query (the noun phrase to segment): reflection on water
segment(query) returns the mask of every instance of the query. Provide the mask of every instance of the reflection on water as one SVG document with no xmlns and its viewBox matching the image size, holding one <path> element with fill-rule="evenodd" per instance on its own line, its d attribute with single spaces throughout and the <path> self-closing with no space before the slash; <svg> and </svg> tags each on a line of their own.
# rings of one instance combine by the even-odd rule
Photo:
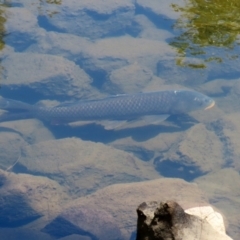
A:
<svg viewBox="0 0 240 240">
<path fill-rule="evenodd" d="M 239 44 L 240 22 L 240 2 L 237 0 L 225 1 L 227 0 L 188 0 L 185 7 L 181 7 L 176 4 L 172 4 L 173 9 L 181 13 L 181 17 L 176 22 L 174 26 L 175 29 L 181 32 L 178 36 L 174 37 L 171 43 L 173 46 L 177 47 L 178 51 L 181 56 L 193 56 L 203 58 L 207 62 L 211 61 L 222 62 L 222 56 L 208 56 L 209 47 L 219 47 L 228 49 L 228 50 L 233 50 Z M 187 66 L 194 68 L 206 68 L 206 62 L 205 64 L 189 65 Z M 239 56 L 231 51 L 228 58 L 233 60 Z M 181 65 L 181 60 L 178 60 L 177 64 Z"/>
</svg>

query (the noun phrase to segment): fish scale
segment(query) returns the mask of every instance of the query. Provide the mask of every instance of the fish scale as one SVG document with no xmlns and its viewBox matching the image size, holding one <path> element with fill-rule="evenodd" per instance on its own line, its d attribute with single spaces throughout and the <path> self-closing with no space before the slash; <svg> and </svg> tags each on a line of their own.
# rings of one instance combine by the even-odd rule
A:
<svg viewBox="0 0 240 240">
<path fill-rule="evenodd" d="M 200 109 L 206 109 L 210 108 L 215 104 L 214 100 L 198 92 L 189 90 L 168 90 L 164 91 L 117 95 L 102 99 L 81 101 L 65 104 L 60 104 L 59 106 L 51 107 L 42 107 L 35 105 L 31 105 L 10 99 L 0 99 L 0 108 L 7 110 L 10 112 L 0 116 L 0 121 L 11 120 L 19 119 L 28 118 L 37 118 L 42 120 L 55 121 L 61 123 L 67 123 L 77 121 L 88 121 L 111 120 L 116 121 L 121 120 L 128 121 L 148 116 L 167 116 L 173 114 L 186 113 Z M 15 113 L 16 109 L 18 111 L 22 110 L 22 113 Z M 158 122 L 155 117 L 154 122 Z"/>
<path fill-rule="evenodd" d="M 91 120 L 114 119 L 133 118 L 144 115 L 149 114 L 159 114 L 166 113 L 167 109 L 167 101 L 170 101 L 172 94 L 164 92 L 162 94 L 156 93 L 141 94 L 129 95 L 124 95 L 102 99 L 95 101 L 80 101 L 77 105 L 75 102 L 74 106 L 63 106 L 65 107 L 58 106 L 50 108 L 43 108 L 36 109 L 36 113 L 39 118 L 45 118 L 45 116 L 57 120 L 73 121 L 77 119 L 78 120 Z M 165 95 L 168 95 L 167 99 Z"/>
</svg>

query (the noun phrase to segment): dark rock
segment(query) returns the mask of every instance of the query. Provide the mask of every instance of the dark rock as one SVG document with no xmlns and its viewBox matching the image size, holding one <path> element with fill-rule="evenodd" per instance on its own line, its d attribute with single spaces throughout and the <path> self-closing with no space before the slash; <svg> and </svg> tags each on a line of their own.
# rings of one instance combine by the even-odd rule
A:
<svg viewBox="0 0 240 240">
<path fill-rule="evenodd" d="M 221 233 L 215 228 L 214 223 L 210 223 L 204 218 L 199 217 L 194 215 L 187 214 L 179 204 L 173 201 L 168 201 L 159 203 L 154 201 L 155 202 L 142 202 L 137 209 L 138 218 L 137 225 L 137 235 L 136 240 L 186 240 L 197 239 L 201 240 L 220 239 L 231 239 L 223 233 Z"/>
<path fill-rule="evenodd" d="M 174 239 L 174 233 L 175 225 L 178 224 L 178 226 L 186 224 L 190 221 L 190 215 L 186 214 L 182 208 L 175 202 L 170 201 L 165 203 L 160 203 L 160 205 L 156 202 L 151 202 L 147 203 L 145 202 L 140 205 L 137 210 L 138 217 L 137 228 L 137 236 L 136 240 L 157 239 Z"/>
</svg>

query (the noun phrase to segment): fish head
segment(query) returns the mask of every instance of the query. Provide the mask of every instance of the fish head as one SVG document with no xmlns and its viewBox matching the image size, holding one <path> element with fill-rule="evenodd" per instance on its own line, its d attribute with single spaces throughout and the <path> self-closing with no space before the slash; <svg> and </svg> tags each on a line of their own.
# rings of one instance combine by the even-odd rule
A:
<svg viewBox="0 0 240 240">
<path fill-rule="evenodd" d="M 174 92 L 174 97 L 175 99 L 174 104 L 171 109 L 173 113 L 186 113 L 198 110 L 202 110 L 202 109 L 206 110 L 211 108 L 215 105 L 215 101 L 211 98 L 201 93 L 195 91 L 185 90 L 177 90 L 175 91 Z"/>
</svg>

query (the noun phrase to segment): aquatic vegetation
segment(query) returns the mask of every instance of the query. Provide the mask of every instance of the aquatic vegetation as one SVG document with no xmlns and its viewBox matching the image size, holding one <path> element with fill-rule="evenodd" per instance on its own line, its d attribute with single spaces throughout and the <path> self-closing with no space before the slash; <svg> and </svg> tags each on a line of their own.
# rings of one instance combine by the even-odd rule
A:
<svg viewBox="0 0 240 240">
<path fill-rule="evenodd" d="M 6 32 L 5 25 L 4 25 L 6 21 L 6 17 L 4 16 L 5 8 L 3 8 L 7 6 L 4 4 L 0 4 L 0 50 L 2 50 L 4 48 L 5 44 L 4 38 L 6 34 Z"/>
<path fill-rule="evenodd" d="M 46 0 L 47 3 L 52 4 L 56 4 L 60 5 L 62 2 L 62 0 Z"/>
<path fill-rule="evenodd" d="M 224 48 L 228 50 L 232 50 L 239 44 L 240 22 L 240 0 L 187 0 L 185 6 L 181 7 L 173 3 L 172 6 L 175 11 L 181 12 L 181 17 L 178 19 L 173 27 L 175 30 L 180 31 L 180 34 L 173 39 L 170 44 L 177 48 L 179 55 L 183 57 L 188 56 L 201 57 L 206 62 L 212 61 L 221 62 L 223 57 L 218 56 L 216 57 L 208 56 L 206 52 L 206 48 Z M 232 59 L 233 57 L 229 55 L 228 59 Z M 234 59 L 239 56 L 234 55 Z"/>
<path fill-rule="evenodd" d="M 42 16 L 46 14 L 51 17 L 52 17 L 56 14 L 58 14 L 58 10 L 55 10 L 54 7 L 55 5 L 56 7 L 62 4 L 62 0 L 39 0 L 39 6 L 38 8 L 40 17 L 42 14 Z M 48 4 L 49 5 L 52 5 L 53 9 L 49 8 Z"/>
</svg>

